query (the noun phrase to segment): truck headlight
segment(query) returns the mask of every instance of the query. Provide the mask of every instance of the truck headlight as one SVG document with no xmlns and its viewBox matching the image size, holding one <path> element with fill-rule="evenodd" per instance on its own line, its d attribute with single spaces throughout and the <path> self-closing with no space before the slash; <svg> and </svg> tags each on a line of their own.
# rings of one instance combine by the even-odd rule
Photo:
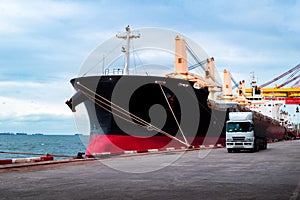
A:
<svg viewBox="0 0 300 200">
<path fill-rule="evenodd" d="M 254 138 L 250 137 L 252 138 L 246 138 L 245 141 L 249 141 L 250 142 L 254 141 Z"/>
<path fill-rule="evenodd" d="M 233 140 L 232 138 L 229 138 L 225 141 L 230 142 L 234 141 Z"/>
</svg>

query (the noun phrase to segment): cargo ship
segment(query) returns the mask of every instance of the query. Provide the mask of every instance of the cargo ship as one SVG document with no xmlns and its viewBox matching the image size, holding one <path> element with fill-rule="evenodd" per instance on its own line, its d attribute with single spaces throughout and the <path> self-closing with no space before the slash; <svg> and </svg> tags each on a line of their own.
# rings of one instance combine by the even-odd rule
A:
<svg viewBox="0 0 300 200">
<path fill-rule="evenodd" d="M 238 101 L 216 100 L 216 96 L 222 91 L 223 85 L 218 82 L 215 73 L 214 58 L 206 58 L 199 60 L 185 37 L 178 34 L 173 38 L 174 46 L 173 52 L 174 58 L 173 72 L 166 73 L 162 70 L 158 70 L 156 65 L 149 65 L 152 70 L 158 72 L 158 75 L 150 75 L 146 72 L 142 75 L 134 75 L 129 67 L 131 52 L 130 48 L 131 40 L 147 37 L 147 33 L 154 33 L 149 31 L 141 35 L 132 33 L 128 25 L 125 33 L 119 34 L 115 37 L 125 40 L 126 46 L 121 48 L 125 58 L 125 67 L 112 69 L 103 65 L 102 75 L 83 75 L 70 80 L 76 92 L 66 103 L 72 111 L 76 112 L 77 106 L 83 103 L 87 112 L 89 121 L 90 137 L 86 152 L 86 157 L 107 152 L 118 154 L 125 151 L 144 152 L 153 149 L 160 150 L 170 148 L 192 148 L 207 145 L 225 144 L 225 126 L 229 112 L 250 110 Z M 276 138 L 281 139 L 286 133 L 286 129 L 273 120 L 261 114 L 255 112 L 255 119 L 260 130 L 270 138 Z M 196 67 L 202 67 L 205 75 L 199 75 L 190 71 Z M 192 65 L 188 66 L 191 62 L 188 60 L 187 51 L 196 62 Z M 146 41 L 150 43 L 155 41 Z M 156 35 L 164 35 L 159 33 Z"/>
</svg>

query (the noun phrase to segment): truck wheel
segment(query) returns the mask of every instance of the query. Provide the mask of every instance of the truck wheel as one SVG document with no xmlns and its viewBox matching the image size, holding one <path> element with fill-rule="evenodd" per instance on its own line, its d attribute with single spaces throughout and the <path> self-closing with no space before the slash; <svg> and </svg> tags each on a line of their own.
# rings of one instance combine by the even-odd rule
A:
<svg viewBox="0 0 300 200">
<path fill-rule="evenodd" d="M 258 142 L 255 142 L 254 147 L 255 148 L 251 149 L 251 152 L 258 152 L 259 150 L 259 144 L 256 143 Z"/>
<path fill-rule="evenodd" d="M 260 145 L 256 143 L 255 146 L 255 152 L 259 152 L 260 148 Z"/>
<path fill-rule="evenodd" d="M 263 140 L 262 143 L 262 148 L 261 149 L 263 150 L 267 149 L 267 140 Z"/>
<path fill-rule="evenodd" d="M 265 140 L 264 150 L 265 149 L 267 149 L 267 140 Z"/>
</svg>

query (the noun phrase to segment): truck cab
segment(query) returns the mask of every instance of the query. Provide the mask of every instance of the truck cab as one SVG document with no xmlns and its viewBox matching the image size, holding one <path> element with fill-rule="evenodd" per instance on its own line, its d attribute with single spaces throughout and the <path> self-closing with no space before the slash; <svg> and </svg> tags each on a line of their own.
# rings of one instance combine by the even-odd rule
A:
<svg viewBox="0 0 300 200">
<path fill-rule="evenodd" d="M 245 150 L 255 151 L 259 151 L 261 149 L 266 149 L 266 138 L 255 133 L 255 125 L 252 119 L 253 117 L 253 113 L 251 112 L 230 112 L 229 115 L 229 119 L 226 123 L 226 147 L 228 152 L 230 153 L 234 151 Z"/>
</svg>

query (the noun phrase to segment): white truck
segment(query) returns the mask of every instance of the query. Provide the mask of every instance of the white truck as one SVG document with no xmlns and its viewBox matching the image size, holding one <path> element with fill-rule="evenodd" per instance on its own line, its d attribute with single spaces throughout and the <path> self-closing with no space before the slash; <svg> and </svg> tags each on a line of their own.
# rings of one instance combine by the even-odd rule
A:
<svg viewBox="0 0 300 200">
<path fill-rule="evenodd" d="M 245 150 L 249 150 L 253 152 L 259 151 L 261 149 L 266 149 L 267 147 L 267 139 L 265 135 L 261 134 L 265 130 L 256 130 L 253 118 L 253 113 L 251 112 L 230 112 L 229 115 L 229 119 L 226 123 L 226 147 L 228 152 L 230 153 L 236 151 Z"/>
</svg>

